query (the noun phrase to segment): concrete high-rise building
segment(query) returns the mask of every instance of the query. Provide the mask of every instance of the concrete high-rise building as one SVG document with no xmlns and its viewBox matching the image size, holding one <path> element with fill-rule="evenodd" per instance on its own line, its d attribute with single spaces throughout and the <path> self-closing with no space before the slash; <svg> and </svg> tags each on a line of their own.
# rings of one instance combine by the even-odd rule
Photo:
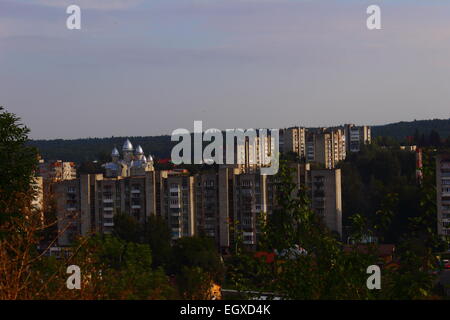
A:
<svg viewBox="0 0 450 320">
<path fill-rule="evenodd" d="M 306 135 L 306 161 L 311 162 L 317 161 L 316 160 L 316 136 L 315 132 L 309 131 L 308 131 Z"/>
<path fill-rule="evenodd" d="M 333 137 L 332 133 L 328 132 L 324 129 L 320 130 L 322 131 L 316 133 L 315 144 L 315 152 L 314 161 L 318 163 L 323 164 L 325 168 L 330 169 L 334 167 L 333 146 Z"/>
<path fill-rule="evenodd" d="M 345 134 L 347 145 L 347 152 L 359 152 L 362 145 L 369 144 L 371 143 L 371 128 L 368 126 L 356 126 L 353 124 L 345 124 Z"/>
<path fill-rule="evenodd" d="M 333 162 L 333 167 L 339 162 L 345 160 L 346 156 L 346 140 L 345 133 L 343 129 L 334 129 L 331 131 L 332 137 L 332 146 Z"/>
<path fill-rule="evenodd" d="M 240 174 L 235 172 L 232 177 L 232 182 L 233 188 L 232 192 L 233 208 L 232 222 L 239 222 L 236 229 L 241 233 L 243 244 L 254 248 L 257 243 L 259 230 L 259 219 L 262 218 L 262 213 L 271 214 L 272 210 L 273 193 L 272 186 L 270 182 L 272 176 L 262 175 L 258 173 L 242 173 Z"/>
<path fill-rule="evenodd" d="M 322 217 L 325 224 L 329 229 L 336 232 L 342 237 L 342 202 L 341 179 L 341 169 L 333 169 L 331 170 L 310 170 L 309 187 L 312 200 L 312 207 L 315 212 Z"/>
<path fill-rule="evenodd" d="M 438 234 L 443 237 L 450 237 L 450 154 L 441 154 L 436 157 L 436 176 L 437 198 L 437 226 Z"/>
<path fill-rule="evenodd" d="M 195 218 L 194 214 L 195 206 L 194 196 L 195 198 L 194 177 L 189 175 L 187 171 L 161 171 L 161 205 L 159 214 L 165 218 L 170 228 L 172 235 L 172 239 L 177 239 L 182 237 L 193 236 L 195 233 Z"/>
<path fill-rule="evenodd" d="M 346 159 L 346 142 L 345 135 L 342 129 L 321 128 L 314 131 L 308 131 L 306 142 L 306 160 L 309 162 L 316 162 L 322 164 L 327 169 L 331 169 L 335 167 L 339 161 Z"/>
<path fill-rule="evenodd" d="M 280 150 L 286 153 L 291 152 L 295 153 L 301 158 L 306 158 L 307 149 L 306 148 L 306 128 L 298 127 L 287 128 L 287 129 L 283 130 L 283 145 Z"/>
<path fill-rule="evenodd" d="M 220 238 L 219 234 L 220 232 L 220 214 L 218 214 L 220 210 L 220 196 L 219 192 L 225 186 L 220 186 L 221 182 L 220 175 L 215 169 L 210 171 L 195 175 L 195 201 L 196 223 L 196 232 L 205 234 L 206 236 L 213 237 L 218 241 Z M 223 170 L 228 170 L 228 168 L 224 168 Z"/>
<path fill-rule="evenodd" d="M 80 235 L 88 235 L 86 231 L 82 232 L 81 226 L 87 226 L 82 224 L 82 219 L 90 219 L 91 212 L 90 207 L 87 212 L 83 212 L 83 218 L 81 209 L 83 204 L 82 201 L 82 191 L 80 188 L 80 179 L 74 179 L 72 180 L 67 180 L 55 183 L 53 191 L 55 196 L 57 216 L 58 242 L 59 246 L 65 246 L 69 245 Z"/>
<path fill-rule="evenodd" d="M 263 212 L 270 213 L 272 209 L 273 194 L 270 182 L 272 176 L 262 175 L 258 172 L 244 172 L 239 168 L 231 168 L 223 166 L 216 171 L 204 172 L 195 176 L 196 186 L 196 209 L 197 231 L 209 236 L 214 237 L 218 246 L 222 251 L 226 251 L 235 242 L 238 235 L 242 237 L 243 244 L 255 248 L 258 237 L 258 222 Z"/>
</svg>

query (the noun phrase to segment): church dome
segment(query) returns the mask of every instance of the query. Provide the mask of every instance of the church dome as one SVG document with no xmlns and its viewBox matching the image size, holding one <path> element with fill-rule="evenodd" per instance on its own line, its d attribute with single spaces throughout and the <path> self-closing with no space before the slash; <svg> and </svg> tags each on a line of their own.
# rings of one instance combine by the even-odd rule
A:
<svg viewBox="0 0 450 320">
<path fill-rule="evenodd" d="M 119 152 L 115 146 L 114 149 L 112 151 L 111 156 L 114 157 L 118 157 L 120 156 Z"/>
<path fill-rule="evenodd" d="M 136 149 L 135 151 L 136 155 L 143 155 L 144 153 L 142 147 L 139 145 Z"/>
<path fill-rule="evenodd" d="M 149 162 L 153 162 L 153 158 L 152 155 L 149 155 L 147 159 Z"/>
<path fill-rule="evenodd" d="M 130 141 L 128 140 L 130 139 L 127 139 L 124 144 L 122 150 L 123 151 L 133 151 L 133 147 Z"/>
</svg>

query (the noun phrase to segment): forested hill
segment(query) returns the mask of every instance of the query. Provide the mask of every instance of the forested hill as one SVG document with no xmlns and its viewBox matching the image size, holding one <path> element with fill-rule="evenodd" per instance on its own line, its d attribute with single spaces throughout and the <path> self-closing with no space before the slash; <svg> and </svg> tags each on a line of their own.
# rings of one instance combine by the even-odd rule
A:
<svg viewBox="0 0 450 320">
<path fill-rule="evenodd" d="M 416 129 L 420 135 L 421 134 L 429 135 L 432 130 L 434 130 L 439 134 L 441 138 L 445 139 L 450 136 L 450 119 L 435 119 L 431 120 L 417 120 L 409 122 L 400 122 L 377 126 L 372 126 L 372 134 L 374 137 L 381 136 L 391 137 L 401 142 L 405 140 L 407 136 L 414 136 Z"/>
<path fill-rule="evenodd" d="M 141 137 L 121 137 L 99 138 L 93 138 L 70 140 L 34 140 L 29 143 L 37 147 L 44 159 L 60 159 L 66 161 L 74 161 L 79 163 L 92 160 L 109 161 L 111 150 L 115 146 L 120 150 L 126 138 L 129 138 L 134 146 L 141 145 L 146 155 L 151 154 L 158 159 L 170 157 L 171 150 L 175 142 L 171 142 L 169 135 L 164 136 Z M 433 120 L 423 120 L 407 122 L 401 122 L 372 127 L 372 137 L 385 136 L 394 138 L 400 142 L 405 141 L 407 136 L 414 136 L 417 130 L 419 134 L 429 135 L 432 130 L 436 131 L 443 140 L 450 136 L 450 119 L 444 120 L 435 119 Z"/>
</svg>

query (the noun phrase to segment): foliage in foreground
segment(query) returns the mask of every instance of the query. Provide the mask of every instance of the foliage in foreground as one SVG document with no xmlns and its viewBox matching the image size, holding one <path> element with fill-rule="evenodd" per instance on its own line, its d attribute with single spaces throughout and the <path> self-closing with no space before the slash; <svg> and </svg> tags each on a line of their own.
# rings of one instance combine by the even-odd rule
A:
<svg viewBox="0 0 450 320">
<path fill-rule="evenodd" d="M 254 291 L 261 293 L 269 293 L 287 299 L 426 299 L 438 297 L 434 285 L 435 277 L 432 272 L 436 269 L 436 261 L 432 251 L 438 244 L 430 218 L 433 214 L 432 206 L 433 192 L 425 182 L 424 185 L 421 217 L 410 222 L 411 232 L 403 240 L 398 251 L 397 262 L 387 266 L 378 258 L 378 244 L 367 245 L 367 250 L 358 250 L 358 240 L 353 246 L 353 250 L 344 251 L 342 243 L 324 226 L 320 218 L 311 209 L 307 199 L 305 190 L 296 191 L 290 170 L 286 164 L 282 164 L 278 175 L 277 192 L 278 206 L 271 216 L 263 216 L 261 220 L 262 229 L 260 250 L 268 253 L 295 248 L 296 245 L 306 250 L 307 254 L 293 254 L 275 257 L 273 262 L 267 262 L 266 257 L 257 257 L 251 252 L 246 252 L 244 248 L 237 250 L 236 255 L 227 261 L 227 284 L 244 293 Z M 377 211 L 378 221 L 369 225 L 361 215 L 355 215 L 352 238 L 362 240 L 362 235 L 375 234 L 382 236 L 386 231 L 394 213 L 392 205 L 396 198 L 391 196 L 385 203 L 382 209 Z M 382 266 L 382 278 L 381 290 L 368 290 L 366 283 L 368 278 L 367 267 L 375 264 Z"/>
</svg>

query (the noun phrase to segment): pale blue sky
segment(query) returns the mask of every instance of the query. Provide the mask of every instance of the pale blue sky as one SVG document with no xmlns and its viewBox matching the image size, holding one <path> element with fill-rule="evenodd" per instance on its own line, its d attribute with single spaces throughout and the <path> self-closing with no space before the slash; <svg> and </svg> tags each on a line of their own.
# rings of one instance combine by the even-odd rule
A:
<svg viewBox="0 0 450 320">
<path fill-rule="evenodd" d="M 450 0 L 392 0 L 388 1 L 338 0 L 67 0 L 0 0 L 0 104 L 20 116 L 31 129 L 33 138 L 66 138 L 168 134 L 176 128 L 192 128 L 194 120 L 204 120 L 204 129 L 214 127 L 221 129 L 240 127 L 326 126 L 352 122 L 360 124 L 378 124 L 406 120 L 450 117 Z M 371 4 L 380 4 L 382 11 L 382 31 L 369 31 L 366 27 L 366 7 Z M 67 4 L 79 4 L 82 10 L 82 31 L 66 30 Z"/>
</svg>

